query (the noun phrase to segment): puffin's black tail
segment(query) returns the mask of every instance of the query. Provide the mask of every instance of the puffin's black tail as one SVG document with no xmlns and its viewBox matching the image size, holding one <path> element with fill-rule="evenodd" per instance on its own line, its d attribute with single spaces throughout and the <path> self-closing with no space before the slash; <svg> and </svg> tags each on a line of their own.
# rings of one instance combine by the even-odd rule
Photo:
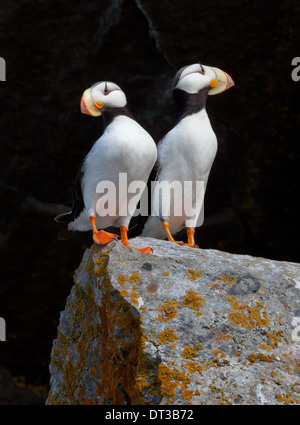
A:
<svg viewBox="0 0 300 425">
<path fill-rule="evenodd" d="M 68 223 L 64 223 L 64 224 L 60 231 L 58 235 L 58 239 L 61 240 L 68 240 L 76 238 L 76 236 L 78 236 L 79 231 L 73 231 L 68 229 Z"/>
<path fill-rule="evenodd" d="M 68 225 L 73 219 L 73 215 L 71 210 L 70 212 L 64 213 L 59 215 L 54 218 L 55 222 L 62 223 L 63 225 L 58 235 L 58 239 L 61 240 L 65 240 L 72 239 L 76 236 L 78 232 L 77 231 L 73 231 L 68 229 Z"/>
<path fill-rule="evenodd" d="M 69 212 L 58 215 L 54 218 L 55 221 L 59 223 L 67 223 L 71 222 L 73 218 L 72 213 L 72 211 L 69 211 Z"/>
</svg>

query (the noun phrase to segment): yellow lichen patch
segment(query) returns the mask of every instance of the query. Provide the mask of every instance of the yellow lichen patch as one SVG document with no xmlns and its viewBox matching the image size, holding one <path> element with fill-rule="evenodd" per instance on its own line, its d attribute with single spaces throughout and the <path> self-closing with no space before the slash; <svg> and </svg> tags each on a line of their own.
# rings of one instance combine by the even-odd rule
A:
<svg viewBox="0 0 300 425">
<path fill-rule="evenodd" d="M 144 312 L 147 310 L 146 306 L 143 306 L 143 304 L 140 308 L 141 311 Z"/>
<path fill-rule="evenodd" d="M 169 321 L 173 319 L 177 316 L 179 310 L 176 308 L 179 302 L 171 300 L 167 300 L 164 304 L 160 305 L 156 310 L 160 313 L 159 315 L 155 320 L 161 321 L 162 322 Z"/>
<path fill-rule="evenodd" d="M 190 359 L 199 356 L 199 355 L 193 347 L 186 347 L 182 350 L 181 354 L 183 358 Z"/>
<path fill-rule="evenodd" d="M 127 277 L 126 279 L 125 275 L 122 274 L 118 276 L 117 281 L 119 283 L 122 285 L 127 281 Z"/>
<path fill-rule="evenodd" d="M 194 343 L 193 345 L 195 350 L 198 351 L 202 350 L 204 349 L 203 345 L 199 342 L 194 342 Z"/>
<path fill-rule="evenodd" d="M 118 259 L 118 262 L 121 263 L 125 264 L 127 267 L 128 263 L 124 260 L 122 259 Z"/>
<path fill-rule="evenodd" d="M 120 293 L 124 296 L 129 296 L 130 295 L 128 291 L 126 290 L 121 290 Z"/>
<path fill-rule="evenodd" d="M 291 397 L 290 396 L 290 392 L 286 392 L 288 393 L 282 395 L 280 394 L 276 394 L 275 396 L 278 401 L 281 402 L 288 403 L 286 404 L 294 403 L 295 400 Z"/>
<path fill-rule="evenodd" d="M 232 312 L 229 315 L 229 319 L 233 324 L 237 324 L 243 327 L 253 329 L 257 327 L 261 328 L 269 325 L 270 321 L 269 317 L 267 313 L 266 309 L 261 302 L 256 302 L 255 306 L 251 307 L 245 304 L 241 304 L 237 301 L 235 295 L 228 298 L 230 304 L 232 308 Z"/>
<path fill-rule="evenodd" d="M 135 383 L 135 387 L 137 391 L 143 398 L 145 401 L 145 394 L 150 395 L 154 397 L 160 398 L 159 389 L 158 373 L 157 368 L 157 364 L 153 363 L 152 359 L 145 355 L 145 345 L 147 338 L 145 334 L 142 329 L 142 333 L 140 341 L 140 346 L 138 352 L 138 362 Z"/>
<path fill-rule="evenodd" d="M 167 270 L 166 272 L 162 272 L 161 275 L 164 276 L 169 276 L 170 274 Z"/>
<path fill-rule="evenodd" d="M 300 374 L 300 359 L 296 359 L 295 371 L 299 374 Z"/>
<path fill-rule="evenodd" d="M 106 267 L 106 261 L 103 261 L 100 270 L 98 269 L 97 275 L 101 278 L 101 290 L 103 295 L 101 299 L 102 305 L 96 309 L 100 320 L 102 333 L 101 338 L 101 346 L 98 351 L 102 351 L 101 357 L 103 360 L 99 366 L 101 379 L 95 391 L 96 395 L 101 399 L 105 405 L 108 401 L 113 404 L 126 404 L 126 397 L 129 397 L 134 404 L 140 404 L 140 396 L 135 387 L 135 380 L 138 361 L 137 360 L 141 337 L 141 332 L 139 318 L 134 316 L 127 301 L 115 291 L 110 282 Z M 127 281 L 134 281 L 138 277 L 134 274 L 128 279 L 123 275 L 119 276 L 119 283 Z M 123 297 L 129 294 L 122 292 Z M 125 357 L 123 353 L 128 353 Z M 102 253 L 101 256 L 106 255 Z"/>
<path fill-rule="evenodd" d="M 132 291 L 130 295 L 131 303 L 134 305 L 138 305 L 138 299 L 140 296 L 138 293 L 133 291 L 133 293 Z"/>
<path fill-rule="evenodd" d="M 263 361 L 266 362 L 272 362 L 274 359 L 275 355 L 273 354 L 272 356 L 268 356 L 264 354 L 260 353 L 256 354 L 251 354 L 246 358 L 251 362 L 249 363 L 253 363 L 257 360 Z"/>
<path fill-rule="evenodd" d="M 267 337 L 270 342 L 270 344 L 262 344 L 258 347 L 261 349 L 265 350 L 270 351 L 275 347 L 276 347 L 281 340 L 282 340 L 283 332 L 282 330 L 277 330 L 279 331 L 274 331 L 274 333 L 270 332 L 267 332 Z"/>
<path fill-rule="evenodd" d="M 187 275 L 189 280 L 195 280 L 203 276 L 203 270 L 200 270 L 196 271 L 192 269 L 188 269 L 187 271 L 186 269 L 186 275 Z"/>
<path fill-rule="evenodd" d="M 215 359 L 224 359 L 226 357 L 226 353 L 223 351 L 219 349 L 214 349 L 212 353 Z"/>
<path fill-rule="evenodd" d="M 186 290 L 186 296 L 183 300 L 182 305 L 191 309 L 196 312 L 196 316 L 199 316 L 203 314 L 201 313 L 199 309 L 205 305 L 203 304 L 207 301 L 206 300 L 200 296 L 192 289 L 188 290 Z"/>
<path fill-rule="evenodd" d="M 212 392 L 214 397 L 219 400 L 219 405 L 232 405 L 232 403 L 228 397 L 226 396 L 226 392 L 221 388 L 216 387 L 214 384 L 214 379 L 209 386 Z"/>
<path fill-rule="evenodd" d="M 50 404 L 97 404 L 96 399 L 85 399 L 83 388 L 78 383 L 80 380 L 80 374 L 83 367 L 87 367 L 87 353 L 94 350 L 100 353 L 102 349 L 99 341 L 102 336 L 102 332 L 100 324 L 97 319 L 98 315 L 98 308 L 95 301 L 92 284 L 94 280 L 94 273 L 95 267 L 100 266 L 97 270 L 95 274 L 102 276 L 102 268 L 105 268 L 107 258 L 104 256 L 94 262 L 91 256 L 86 263 L 83 270 L 88 275 L 89 279 L 83 287 L 77 283 L 78 277 L 77 275 L 74 280 L 75 284 L 72 290 L 72 301 L 67 302 L 66 309 L 71 318 L 74 328 L 69 339 L 63 332 L 59 332 L 52 355 L 51 361 L 52 365 L 58 368 L 63 377 L 59 395 L 52 391 Z M 89 368 L 91 376 L 95 377 L 97 374 L 98 365 L 93 365 Z M 99 255 L 93 248 L 92 253 Z M 94 341 L 91 349 L 90 341 Z M 74 357 L 74 347 L 77 351 Z"/>
<path fill-rule="evenodd" d="M 194 374 L 192 373 L 198 372 L 201 376 L 204 369 L 205 371 L 205 366 L 200 366 L 197 362 L 193 361 L 190 361 L 190 362 L 182 364 L 182 366 L 186 368 L 188 370 L 189 374 Z"/>
<path fill-rule="evenodd" d="M 132 273 L 131 277 L 127 278 L 126 276 L 122 274 L 118 276 L 117 281 L 119 283 L 122 285 L 124 285 L 125 282 L 129 282 L 132 283 L 137 282 L 141 279 L 139 274 L 135 272 L 133 273 Z"/>
<path fill-rule="evenodd" d="M 173 368 L 168 367 L 166 364 L 162 363 L 158 366 L 158 377 L 160 384 L 160 389 L 162 396 L 166 396 L 168 404 L 170 404 L 175 401 L 176 395 L 176 388 L 181 387 L 181 398 L 189 400 L 193 397 L 193 392 L 188 390 L 187 388 L 191 381 L 187 374 L 185 372 L 181 372 L 174 366 L 173 362 L 168 362 Z"/>
<path fill-rule="evenodd" d="M 166 328 L 165 330 L 160 332 L 159 335 L 158 339 L 158 343 L 162 345 L 168 344 L 168 343 L 176 341 L 178 338 L 179 337 L 175 334 L 174 329 L 170 328 Z"/>
<path fill-rule="evenodd" d="M 221 275 L 220 277 L 220 281 L 224 282 L 225 283 L 230 286 L 232 286 L 236 284 L 237 280 L 237 278 L 233 276 L 232 276 L 228 273 L 225 275 Z"/>
</svg>

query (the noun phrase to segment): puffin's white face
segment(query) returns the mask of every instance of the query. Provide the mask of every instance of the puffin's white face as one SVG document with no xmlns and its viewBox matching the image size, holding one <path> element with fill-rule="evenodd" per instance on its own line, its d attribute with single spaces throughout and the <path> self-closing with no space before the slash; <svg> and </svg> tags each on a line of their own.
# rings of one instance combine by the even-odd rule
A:
<svg viewBox="0 0 300 425">
<path fill-rule="evenodd" d="M 112 82 L 107 82 L 103 81 L 95 84 L 84 92 L 80 104 L 81 108 L 81 112 L 90 115 L 94 116 L 98 116 L 102 114 L 106 109 L 111 108 L 121 108 L 125 106 L 127 102 L 125 94 L 120 87 L 116 84 Z"/>
<path fill-rule="evenodd" d="M 202 90 L 206 88 L 210 89 L 208 93 L 210 95 L 217 94 L 222 92 L 228 89 L 234 85 L 232 78 L 226 73 L 220 69 L 208 66 L 202 65 L 200 63 L 196 63 L 185 67 L 180 70 L 177 74 L 174 81 L 174 88 L 180 89 L 188 93 L 193 94 L 197 93 Z"/>
</svg>

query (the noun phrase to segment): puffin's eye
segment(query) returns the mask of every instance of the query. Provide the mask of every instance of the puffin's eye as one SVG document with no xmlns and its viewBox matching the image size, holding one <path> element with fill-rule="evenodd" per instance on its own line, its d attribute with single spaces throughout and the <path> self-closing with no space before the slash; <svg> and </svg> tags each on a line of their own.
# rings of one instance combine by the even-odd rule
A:
<svg viewBox="0 0 300 425">
<path fill-rule="evenodd" d="M 204 75 L 205 73 L 205 71 L 202 65 L 200 64 L 202 63 L 199 63 L 201 70 L 200 68 L 200 73 Z"/>
<path fill-rule="evenodd" d="M 104 94 L 106 95 L 110 92 L 109 91 L 107 87 L 107 82 L 105 82 Z"/>
</svg>

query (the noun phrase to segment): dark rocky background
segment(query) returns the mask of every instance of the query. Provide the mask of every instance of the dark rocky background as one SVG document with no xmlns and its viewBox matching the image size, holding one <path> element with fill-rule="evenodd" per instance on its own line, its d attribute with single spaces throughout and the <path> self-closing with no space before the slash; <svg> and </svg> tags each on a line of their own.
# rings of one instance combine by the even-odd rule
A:
<svg viewBox="0 0 300 425">
<path fill-rule="evenodd" d="M 59 316 L 71 287 L 73 271 L 78 267 L 84 249 L 92 243 L 91 234 L 83 235 L 74 241 L 57 241 L 58 226 L 52 218 L 71 203 L 74 178 L 82 157 L 101 132 L 101 120 L 81 115 L 78 105 L 83 91 L 97 80 L 107 79 L 115 81 L 124 89 L 135 118 L 158 140 L 168 129 L 174 113 L 170 90 L 173 78 L 178 67 L 198 61 L 221 68 L 230 74 L 236 83 L 234 88 L 223 94 L 209 98 L 207 108 L 219 142 L 218 154 L 210 177 L 205 206 L 206 223 L 197 233 L 197 242 L 201 248 L 213 248 L 281 260 L 299 261 L 297 196 L 299 137 L 298 133 L 300 84 L 291 80 L 292 58 L 299 56 L 300 6 L 296 0 L 287 2 L 231 0 L 224 2 L 213 0 L 118 0 L 86 1 L 12 0 L 0 6 L 0 56 L 6 59 L 7 82 L 0 82 L 1 168 L 0 240 L 1 250 L 0 316 L 6 319 L 7 341 L 0 344 L 0 403 L 38 404 L 44 401 L 49 379 L 48 367 L 52 342 L 55 337 Z M 24 386 L 24 396 L 20 396 L 20 386 Z"/>
</svg>

